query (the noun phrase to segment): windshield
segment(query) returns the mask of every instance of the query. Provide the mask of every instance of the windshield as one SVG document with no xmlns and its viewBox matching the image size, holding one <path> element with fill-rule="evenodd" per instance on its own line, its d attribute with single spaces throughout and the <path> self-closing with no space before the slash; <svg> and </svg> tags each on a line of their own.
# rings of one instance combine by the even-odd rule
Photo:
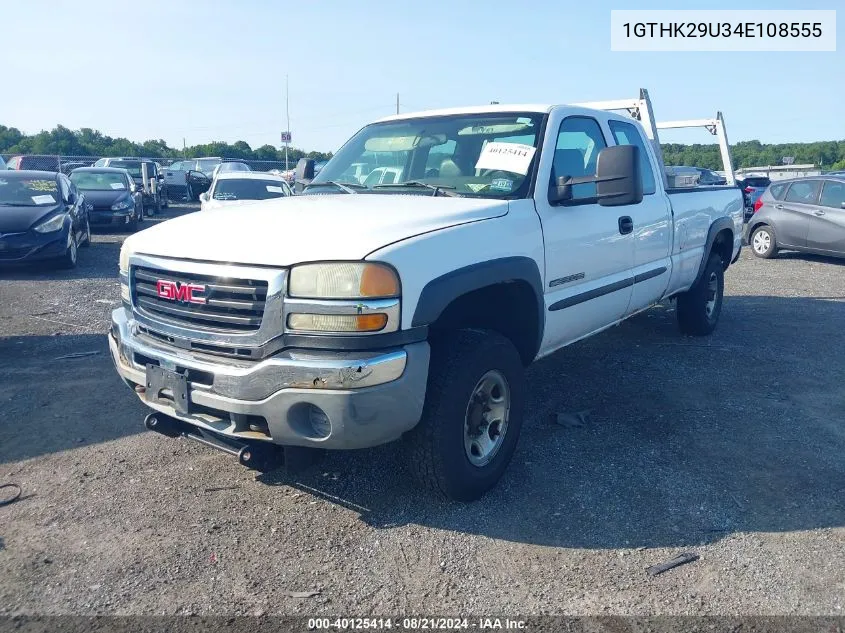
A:
<svg viewBox="0 0 845 633">
<path fill-rule="evenodd" d="M 251 171 L 250 167 L 243 163 L 221 163 L 219 169 L 218 173 Z"/>
<path fill-rule="evenodd" d="M 138 161 L 113 161 L 109 163 L 109 167 L 126 169 L 134 178 L 141 178 L 141 163 Z"/>
<path fill-rule="evenodd" d="M 364 185 L 355 190 L 363 193 L 396 191 L 399 184 L 413 181 L 420 190 L 426 190 L 419 183 L 448 189 L 462 195 L 493 197 L 526 197 L 543 114 L 533 113 L 484 113 L 420 118 L 374 124 L 364 128 L 342 147 L 313 180 L 313 184 L 334 182 L 342 184 Z"/>
<path fill-rule="evenodd" d="M 75 172 L 70 175 L 70 179 L 79 189 L 84 190 L 115 191 L 127 189 L 126 180 L 124 176 L 118 173 L 88 172 Z"/>
<path fill-rule="evenodd" d="M 52 205 L 56 204 L 60 198 L 57 181 L 46 179 L 25 179 L 0 176 L 0 206 L 29 206 Z"/>
<path fill-rule="evenodd" d="M 287 191 L 283 183 L 276 180 L 242 179 L 225 179 L 218 180 L 212 196 L 214 200 L 222 201 L 245 200 L 262 200 L 280 197 L 287 195 Z"/>
<path fill-rule="evenodd" d="M 197 161 L 197 169 L 203 173 L 210 174 L 214 169 L 217 165 L 221 164 L 221 160 L 211 159 L 202 159 Z"/>
</svg>

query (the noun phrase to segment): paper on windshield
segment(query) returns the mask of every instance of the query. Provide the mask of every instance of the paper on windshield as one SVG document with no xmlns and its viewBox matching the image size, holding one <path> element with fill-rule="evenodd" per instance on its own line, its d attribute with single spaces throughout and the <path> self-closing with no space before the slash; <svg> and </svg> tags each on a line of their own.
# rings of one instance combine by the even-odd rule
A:
<svg viewBox="0 0 845 633">
<path fill-rule="evenodd" d="M 33 203 L 37 205 L 48 204 L 55 204 L 56 200 L 52 195 L 44 194 L 46 195 L 40 195 L 32 196 Z"/>
<path fill-rule="evenodd" d="M 280 186 L 266 185 L 266 189 L 268 192 L 275 193 L 284 193 L 284 189 Z"/>
<path fill-rule="evenodd" d="M 535 152 L 536 148 L 523 144 L 500 142 L 489 142 L 484 147 L 475 166 L 476 169 L 491 169 L 526 175 Z"/>
<path fill-rule="evenodd" d="M 122 183 L 110 183 L 111 188 L 115 190 L 118 190 L 125 189 L 125 185 Z"/>
</svg>

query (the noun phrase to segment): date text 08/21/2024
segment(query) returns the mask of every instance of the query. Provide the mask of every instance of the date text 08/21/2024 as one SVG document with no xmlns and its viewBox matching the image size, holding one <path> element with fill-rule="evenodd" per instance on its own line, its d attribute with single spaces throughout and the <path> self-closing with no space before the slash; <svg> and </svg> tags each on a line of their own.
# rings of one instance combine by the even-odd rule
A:
<svg viewBox="0 0 845 633">
<path fill-rule="evenodd" d="M 367 630 L 380 629 L 421 630 L 523 630 L 527 627 L 525 620 L 502 618 L 474 618 L 405 617 L 400 618 L 310 618 L 307 624 L 308 630 L 316 631 L 321 630 Z"/>
</svg>

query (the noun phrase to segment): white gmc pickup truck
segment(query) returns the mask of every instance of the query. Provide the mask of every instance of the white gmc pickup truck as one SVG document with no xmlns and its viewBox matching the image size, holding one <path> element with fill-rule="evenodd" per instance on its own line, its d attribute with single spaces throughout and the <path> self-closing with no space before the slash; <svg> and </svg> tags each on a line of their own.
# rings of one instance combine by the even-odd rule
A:
<svg viewBox="0 0 845 633">
<path fill-rule="evenodd" d="M 120 253 L 121 307 L 114 311 L 109 344 L 118 373 L 152 412 L 146 426 L 167 435 L 200 438 L 238 456 L 243 464 L 260 465 L 274 452 L 302 456 L 302 448 L 357 449 L 403 439 L 410 469 L 428 487 L 455 500 L 473 500 L 495 485 L 513 456 L 524 418 L 525 366 L 573 342 L 599 332 L 668 298 L 675 299 L 681 331 L 706 336 L 716 327 L 722 305 L 724 272 L 740 253 L 744 199 L 736 186 L 667 190 L 657 141 L 633 118 L 599 109 L 560 105 L 488 106 L 393 116 L 368 125 L 351 138 L 300 195 L 183 216 L 128 237 Z"/>
</svg>

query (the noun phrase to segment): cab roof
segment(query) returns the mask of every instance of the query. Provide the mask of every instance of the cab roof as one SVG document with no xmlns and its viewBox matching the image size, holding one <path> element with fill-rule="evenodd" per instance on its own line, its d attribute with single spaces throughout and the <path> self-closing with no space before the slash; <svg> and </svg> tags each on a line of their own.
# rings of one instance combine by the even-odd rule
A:
<svg viewBox="0 0 845 633">
<path fill-rule="evenodd" d="M 509 113 L 533 113 L 544 114 L 550 112 L 556 105 L 546 104 L 491 104 L 487 105 L 437 109 L 406 113 L 385 117 L 377 120 L 376 122 L 382 122 L 425 117 L 470 114 Z"/>
</svg>

